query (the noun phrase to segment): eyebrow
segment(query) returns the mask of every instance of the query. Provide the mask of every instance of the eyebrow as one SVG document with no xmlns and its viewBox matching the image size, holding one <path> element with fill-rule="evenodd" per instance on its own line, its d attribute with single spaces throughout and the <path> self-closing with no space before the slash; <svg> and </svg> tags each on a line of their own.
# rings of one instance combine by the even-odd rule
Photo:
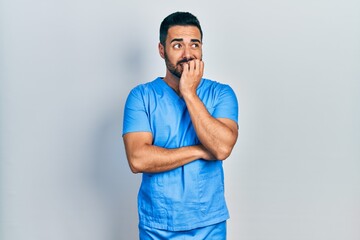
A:
<svg viewBox="0 0 360 240">
<path fill-rule="evenodd" d="M 182 42 L 183 40 L 183 38 L 175 38 L 173 39 L 172 39 L 170 43 L 175 42 Z M 191 39 L 191 42 L 196 42 L 200 43 L 202 42 L 198 39 Z"/>
</svg>

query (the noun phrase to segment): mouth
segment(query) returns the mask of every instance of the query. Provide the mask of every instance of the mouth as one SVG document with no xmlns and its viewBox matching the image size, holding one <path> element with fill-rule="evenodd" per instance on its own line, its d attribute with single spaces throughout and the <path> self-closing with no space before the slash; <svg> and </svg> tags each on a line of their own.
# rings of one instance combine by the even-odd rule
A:
<svg viewBox="0 0 360 240">
<path fill-rule="evenodd" d="M 189 59 L 184 59 L 180 60 L 177 64 L 182 66 L 183 64 L 193 60 L 196 58 L 191 58 Z"/>
</svg>

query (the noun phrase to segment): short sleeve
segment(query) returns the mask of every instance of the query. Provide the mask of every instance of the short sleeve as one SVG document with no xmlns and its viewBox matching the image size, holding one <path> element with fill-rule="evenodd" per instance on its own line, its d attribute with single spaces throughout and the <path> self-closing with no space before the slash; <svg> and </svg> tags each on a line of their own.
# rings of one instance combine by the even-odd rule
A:
<svg viewBox="0 0 360 240">
<path fill-rule="evenodd" d="M 238 102 L 235 94 L 233 90 L 230 86 L 226 85 L 222 85 L 222 87 L 218 97 L 217 96 L 217 101 L 214 107 L 215 107 L 214 111 L 212 115 L 213 117 L 218 118 L 228 118 L 238 123 Z"/>
<path fill-rule="evenodd" d="M 123 135 L 130 132 L 151 132 L 148 116 L 140 89 L 137 87 L 132 90 L 129 94 L 125 104 L 124 110 L 123 125 Z"/>
</svg>

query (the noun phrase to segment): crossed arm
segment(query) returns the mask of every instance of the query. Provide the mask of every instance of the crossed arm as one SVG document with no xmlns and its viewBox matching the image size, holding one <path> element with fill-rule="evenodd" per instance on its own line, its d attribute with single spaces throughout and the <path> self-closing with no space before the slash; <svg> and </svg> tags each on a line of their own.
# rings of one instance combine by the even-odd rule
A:
<svg viewBox="0 0 360 240">
<path fill-rule="evenodd" d="M 168 149 L 152 145 L 153 137 L 150 132 L 136 132 L 128 133 L 123 136 L 127 158 L 131 169 L 133 173 L 148 172 L 161 172 L 170 170 L 181 166 L 193 161 L 201 158 L 205 160 L 225 160 L 230 154 L 236 142 L 238 135 L 238 127 L 235 121 L 225 118 L 215 118 L 211 116 L 202 102 L 196 94 L 196 89 L 202 76 L 202 70 L 203 66 L 197 65 L 197 71 L 194 71 L 196 64 L 200 64 L 199 60 L 188 65 L 192 70 L 185 69 L 180 82 L 179 90 L 185 101 L 195 130 L 201 144 L 199 145 Z"/>
<path fill-rule="evenodd" d="M 216 158 L 213 155 L 201 145 L 197 145 L 177 148 L 172 149 L 168 149 L 152 145 L 152 134 L 149 132 L 132 132 L 124 135 L 125 148 L 129 165 L 133 173 L 148 172 L 161 172 L 170 170 L 186 164 L 200 158 L 207 160 L 212 160 Z"/>
<path fill-rule="evenodd" d="M 123 138 L 125 146 L 126 153 L 130 168 L 134 173 L 147 172 L 161 172 L 170 170 L 181 166 L 198 159 L 211 160 L 225 160 L 230 154 L 237 137 L 237 127 L 236 123 L 228 119 L 216 119 L 206 116 L 202 122 L 201 117 L 197 116 L 197 125 L 199 129 L 201 129 L 202 134 L 198 134 L 200 141 L 205 142 L 201 145 L 198 145 L 169 149 L 164 148 L 152 145 L 152 134 L 149 132 L 134 132 L 125 134 Z"/>
</svg>

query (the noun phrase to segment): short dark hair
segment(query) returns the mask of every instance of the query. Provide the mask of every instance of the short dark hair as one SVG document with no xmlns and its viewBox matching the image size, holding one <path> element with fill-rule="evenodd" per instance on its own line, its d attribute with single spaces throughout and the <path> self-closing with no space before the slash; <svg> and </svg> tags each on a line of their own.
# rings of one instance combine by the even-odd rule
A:
<svg viewBox="0 0 360 240">
<path fill-rule="evenodd" d="M 168 32 L 168 29 L 173 26 L 194 26 L 198 28 L 200 32 L 201 36 L 201 41 L 203 36 L 203 35 L 199 20 L 192 14 L 188 12 L 175 12 L 166 17 L 162 22 L 160 26 L 160 43 L 164 46 L 166 45 L 165 44 Z"/>
</svg>

